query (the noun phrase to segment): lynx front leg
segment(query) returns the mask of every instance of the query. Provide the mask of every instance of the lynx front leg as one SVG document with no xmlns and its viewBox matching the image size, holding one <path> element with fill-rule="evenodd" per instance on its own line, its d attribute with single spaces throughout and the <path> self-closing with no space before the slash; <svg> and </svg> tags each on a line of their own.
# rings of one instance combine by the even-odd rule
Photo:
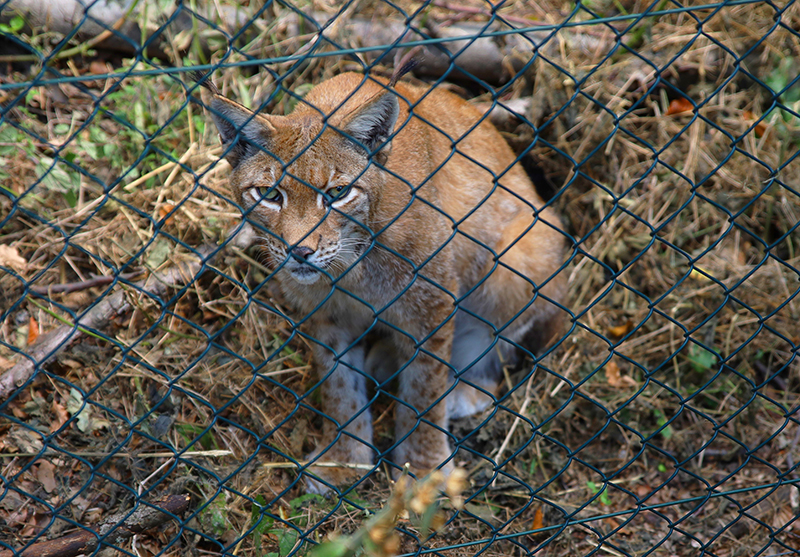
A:
<svg viewBox="0 0 800 557">
<path fill-rule="evenodd" d="M 411 471 L 419 478 L 446 462 L 452 454 L 449 447 L 447 431 L 448 424 L 447 405 L 443 398 L 449 383 L 450 370 L 446 363 L 450 356 L 453 328 L 452 323 L 448 323 L 433 337 L 423 345 L 424 350 L 438 356 L 434 358 L 420 350 L 416 357 L 400 374 L 399 381 L 398 401 L 395 416 L 396 439 L 402 442 L 394 449 L 393 460 L 399 467 L 409 462 Z M 454 468 L 451 461 L 441 467 L 446 473 Z M 409 359 L 413 357 L 415 351 L 410 342 L 407 351 Z"/>
<path fill-rule="evenodd" d="M 317 377 L 321 379 L 321 404 L 324 422 L 323 427 L 323 436 L 316 449 L 309 456 L 307 460 L 346 465 L 341 467 L 329 466 L 311 466 L 308 470 L 322 481 L 307 478 L 307 492 L 324 494 L 330 487 L 352 483 L 365 474 L 364 470 L 345 466 L 349 464 L 371 464 L 375 453 L 372 447 L 372 425 L 366 390 L 366 379 L 363 373 L 364 363 L 363 347 L 355 346 L 343 353 L 349 344 L 345 342 L 325 343 L 335 350 L 336 354 L 320 345 L 314 348 L 314 360 Z"/>
</svg>

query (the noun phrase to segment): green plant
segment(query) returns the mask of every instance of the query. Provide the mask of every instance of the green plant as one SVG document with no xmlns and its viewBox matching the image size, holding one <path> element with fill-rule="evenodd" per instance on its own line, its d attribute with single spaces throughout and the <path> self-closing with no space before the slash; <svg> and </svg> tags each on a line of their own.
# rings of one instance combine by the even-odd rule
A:
<svg viewBox="0 0 800 557">
<path fill-rule="evenodd" d="M 773 66 L 773 71 L 765 78 L 764 82 L 777 97 L 782 106 L 771 109 L 765 116 L 765 120 L 772 123 L 781 138 L 787 140 L 796 147 L 800 145 L 800 140 L 797 135 L 800 130 L 800 118 L 794 115 L 800 110 L 800 86 L 796 83 L 789 86 L 797 76 L 798 69 L 795 57 L 788 56 L 783 58 Z"/>
<path fill-rule="evenodd" d="M 274 517 L 262 514 L 267 502 L 263 496 L 258 496 L 252 507 L 251 520 L 255 526 L 253 532 L 253 543 L 256 557 L 283 557 L 289 554 L 298 542 L 299 536 L 299 531 L 284 524 L 276 525 Z M 306 527 L 306 519 L 299 511 L 306 502 L 324 503 L 324 499 L 320 496 L 315 494 L 306 494 L 289 501 L 291 515 L 287 520 L 295 520 L 297 527 Z M 265 536 L 276 539 L 279 552 L 262 553 L 262 541 Z"/>
<path fill-rule="evenodd" d="M 689 349 L 689 353 L 687 358 L 694 371 L 698 373 L 703 373 L 713 368 L 717 361 L 717 356 L 712 352 L 696 344 L 692 344 Z"/>
<path fill-rule="evenodd" d="M 611 504 L 608 494 L 607 486 L 603 485 L 601 489 L 595 482 L 591 481 L 587 481 L 587 486 L 595 496 L 599 491 L 599 499 L 602 505 L 607 506 Z"/>
<path fill-rule="evenodd" d="M 24 20 L 21 16 L 17 15 L 12 17 L 7 24 L 0 23 L 0 32 L 8 34 L 17 34 L 24 28 L 25 24 Z"/>
<path fill-rule="evenodd" d="M 204 531 L 216 537 L 222 537 L 229 527 L 225 493 L 220 493 L 207 503 L 198 514 L 198 519 Z"/>
<path fill-rule="evenodd" d="M 672 426 L 668 425 L 668 421 L 666 417 L 662 411 L 658 409 L 653 409 L 653 415 L 656 419 L 656 423 L 660 429 L 660 432 L 663 438 L 668 440 L 673 436 L 674 432 Z"/>
</svg>

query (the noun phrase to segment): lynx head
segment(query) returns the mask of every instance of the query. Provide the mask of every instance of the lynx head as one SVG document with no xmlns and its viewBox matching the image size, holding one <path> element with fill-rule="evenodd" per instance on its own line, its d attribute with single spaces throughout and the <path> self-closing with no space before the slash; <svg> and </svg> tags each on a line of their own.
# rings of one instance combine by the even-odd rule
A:
<svg viewBox="0 0 800 557">
<path fill-rule="evenodd" d="M 237 201 L 245 212 L 246 217 L 261 227 L 259 235 L 273 267 L 281 270 L 281 276 L 305 284 L 311 284 L 326 276 L 337 277 L 350 269 L 371 243 L 370 229 L 386 178 L 383 168 L 390 154 L 391 138 L 399 113 L 397 95 L 374 83 L 369 83 L 369 90 L 337 87 L 335 78 L 310 93 L 289 116 L 275 116 L 255 113 L 221 95 L 210 85 L 213 96 L 210 109 L 224 145 L 225 156 L 233 168 L 230 184 Z"/>
</svg>

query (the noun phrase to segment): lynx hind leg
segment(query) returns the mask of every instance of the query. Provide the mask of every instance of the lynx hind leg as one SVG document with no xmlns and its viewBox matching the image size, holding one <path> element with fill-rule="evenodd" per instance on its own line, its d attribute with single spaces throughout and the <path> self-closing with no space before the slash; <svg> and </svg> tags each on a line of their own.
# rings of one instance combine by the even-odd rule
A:
<svg viewBox="0 0 800 557">
<path fill-rule="evenodd" d="M 495 400 L 494 396 L 497 392 L 502 374 L 502 365 L 497 343 L 493 347 L 494 335 L 492 329 L 467 313 L 460 311 L 457 316 L 451 363 L 456 372 L 456 386 L 446 399 L 449 418 L 460 418 L 475 414 L 485 409 Z"/>
<path fill-rule="evenodd" d="M 564 287 L 562 276 L 549 277 L 558 270 L 563 257 L 562 240 L 554 230 L 541 222 L 525 234 L 529 224 L 521 221 L 505 230 L 501 251 L 513 244 L 500 259 L 508 268 L 502 266 L 495 268 L 491 275 L 465 302 L 465 306 L 502 331 L 500 335 L 509 341 L 499 340 L 492 346 L 496 337 L 492 327 L 462 310 L 458 315 L 452 362 L 460 380 L 448 398 L 448 408 L 451 418 L 468 416 L 483 410 L 493 403 L 501 383 L 503 366 L 516 366 L 524 354 L 520 347 L 533 355 L 542 350 L 559 329 L 562 313 L 558 306 L 546 299 L 557 301 L 562 300 Z M 532 304 L 534 289 L 531 282 L 538 285 L 548 282 L 538 290 L 539 295 Z"/>
<path fill-rule="evenodd" d="M 306 479 L 306 488 L 309 493 L 326 494 L 332 486 L 341 486 L 354 483 L 365 474 L 365 470 L 346 466 L 353 464 L 372 464 L 375 452 L 372 443 L 372 420 L 367 398 L 366 378 L 363 373 L 364 361 L 363 347 L 355 346 L 342 355 L 337 363 L 332 352 L 316 346 L 314 353 L 318 377 L 324 378 L 330 369 L 335 369 L 321 384 L 321 401 L 323 417 L 323 435 L 316 449 L 308 455 L 307 460 L 329 463 L 335 466 L 309 466 L 310 475 Z M 345 466 L 336 467 L 337 463 Z M 321 480 L 314 479 L 311 474 Z"/>
<path fill-rule="evenodd" d="M 500 260 L 504 266 L 498 268 L 487 282 L 494 323 L 507 323 L 514 318 L 513 322 L 502 335 L 534 355 L 539 352 L 552 341 L 560 330 L 566 312 L 558 305 L 563 300 L 566 288 L 566 273 L 557 273 L 564 261 L 565 239 L 553 226 L 561 226 L 560 220 L 549 208 L 540 213 L 541 220 L 529 231 L 530 221 L 526 218 L 520 218 L 505 230 L 501 249 L 506 250 Z M 509 357 L 514 354 L 519 355 L 519 349 L 506 344 L 503 350 L 510 350 Z"/>
</svg>

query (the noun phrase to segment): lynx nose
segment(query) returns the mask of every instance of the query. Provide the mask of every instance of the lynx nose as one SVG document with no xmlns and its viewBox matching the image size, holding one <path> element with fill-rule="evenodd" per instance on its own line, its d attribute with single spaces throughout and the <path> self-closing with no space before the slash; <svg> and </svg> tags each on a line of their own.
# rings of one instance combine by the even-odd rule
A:
<svg viewBox="0 0 800 557">
<path fill-rule="evenodd" d="M 314 254 L 314 250 L 306 246 L 296 246 L 290 250 L 293 256 L 302 261 L 306 261 L 310 255 Z"/>
</svg>

